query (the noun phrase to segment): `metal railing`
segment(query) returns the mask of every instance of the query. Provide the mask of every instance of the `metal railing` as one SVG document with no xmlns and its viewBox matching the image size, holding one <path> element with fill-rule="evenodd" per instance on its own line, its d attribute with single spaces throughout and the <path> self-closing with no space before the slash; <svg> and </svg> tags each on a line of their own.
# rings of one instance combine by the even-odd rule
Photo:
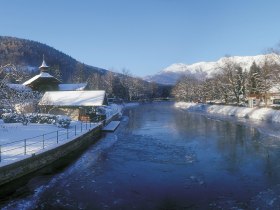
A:
<svg viewBox="0 0 280 210">
<path fill-rule="evenodd" d="M 33 137 L 7 143 L 0 145 L 0 163 L 4 161 L 4 160 L 8 160 L 12 161 L 27 155 L 35 155 L 36 152 L 44 150 L 52 145 L 56 145 L 60 143 L 68 140 L 83 133 L 85 133 L 95 126 L 92 125 L 96 125 L 99 123 L 87 122 L 80 122 L 80 123 L 73 125 L 68 128 L 58 130 Z"/>
</svg>

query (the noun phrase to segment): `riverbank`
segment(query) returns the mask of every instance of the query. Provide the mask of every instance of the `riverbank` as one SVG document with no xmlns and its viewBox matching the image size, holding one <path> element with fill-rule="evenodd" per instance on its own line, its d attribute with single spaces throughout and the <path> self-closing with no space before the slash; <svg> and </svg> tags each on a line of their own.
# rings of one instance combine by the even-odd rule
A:
<svg viewBox="0 0 280 210">
<path fill-rule="evenodd" d="M 279 197 L 280 165 L 279 159 L 280 143 L 279 139 L 260 134 L 257 130 L 249 126 L 243 126 L 238 123 L 232 123 L 227 120 L 219 120 L 220 116 L 207 117 L 211 114 L 200 114 L 174 109 L 174 103 L 161 103 L 144 103 L 125 112 L 120 127 L 113 133 L 107 133 L 98 141 L 89 147 L 74 161 L 58 173 L 52 173 L 47 176 L 34 177 L 26 186 L 27 194 L 11 199 L 0 207 L 5 210 L 14 209 L 107 209 L 143 209 L 148 210 L 161 209 L 279 209 L 280 203 Z M 260 122 L 260 124 L 268 124 L 273 124 Z M 235 121 L 234 117 L 224 117 L 231 118 Z"/>
<path fill-rule="evenodd" d="M 212 105 L 199 103 L 177 102 L 174 107 L 194 112 L 200 112 L 210 114 L 218 115 L 231 116 L 239 118 L 243 118 L 262 121 L 278 123 L 280 123 L 280 110 L 274 110 L 270 108 L 257 108 L 239 107 L 235 106 L 217 105 Z"/>
<path fill-rule="evenodd" d="M 19 124 L 8 124 L 1 122 L 1 126 L 3 133 L 6 132 L 10 134 L 6 135 L 2 135 L 0 138 L 0 183 L 1 186 L 24 176 L 53 163 L 58 160 L 78 151 L 90 144 L 98 140 L 101 135 L 102 128 L 110 122 L 120 117 L 122 107 L 117 106 L 113 107 L 110 107 L 109 111 L 106 110 L 107 119 L 103 122 L 96 123 L 86 122 L 72 121 L 72 125 L 70 127 L 46 133 L 46 130 L 56 129 L 54 125 L 37 125 L 33 124 L 24 126 Z M 25 139 L 10 142 L 12 139 L 20 136 L 25 138 Z M 26 138 L 26 136 L 33 135 L 35 132 L 38 136 Z M 40 133 L 36 133 L 38 129 Z M 6 145 L 2 143 L 6 141 Z"/>
</svg>

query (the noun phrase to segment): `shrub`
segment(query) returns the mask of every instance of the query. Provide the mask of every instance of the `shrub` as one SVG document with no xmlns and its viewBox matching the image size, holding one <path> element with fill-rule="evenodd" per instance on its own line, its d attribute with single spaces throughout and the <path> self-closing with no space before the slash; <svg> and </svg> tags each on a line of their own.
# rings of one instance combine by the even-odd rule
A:
<svg viewBox="0 0 280 210">
<path fill-rule="evenodd" d="M 60 127 L 66 128 L 69 127 L 70 123 L 71 123 L 71 119 L 69 117 L 62 115 L 57 115 L 56 118 L 56 124 L 59 128 Z"/>
<path fill-rule="evenodd" d="M 41 114 L 33 114 L 35 113 L 30 114 L 22 115 L 15 113 L 5 113 L 1 115 L 4 122 L 5 123 L 22 123 L 26 125 L 28 123 L 48 124 L 54 124 L 58 126 L 59 127 L 67 128 L 70 124 L 71 120 L 69 117 L 61 115 Z"/>
<path fill-rule="evenodd" d="M 18 114 L 14 113 L 4 113 L 3 115 L 2 113 L 2 118 L 5 124 L 6 123 L 14 123 L 21 122 L 20 116 Z"/>
</svg>

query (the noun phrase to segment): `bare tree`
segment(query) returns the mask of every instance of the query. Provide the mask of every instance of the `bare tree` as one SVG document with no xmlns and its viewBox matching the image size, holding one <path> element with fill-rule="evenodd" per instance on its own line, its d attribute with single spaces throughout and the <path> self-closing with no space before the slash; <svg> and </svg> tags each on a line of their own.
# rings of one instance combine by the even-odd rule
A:
<svg viewBox="0 0 280 210">
<path fill-rule="evenodd" d="M 1 77 L 0 84 L 0 98 L 3 108 L 7 108 L 12 110 L 16 112 L 21 115 L 23 120 L 24 121 L 21 122 L 26 123 L 25 118 L 26 113 L 34 111 L 34 110 L 38 103 L 40 96 L 39 92 L 35 92 L 28 88 L 22 85 L 15 84 L 11 84 L 10 82 L 10 78 L 16 78 L 20 79 L 22 76 L 21 71 L 17 69 L 14 65 L 8 64 L 9 65 L 1 66 L 0 69 L 0 73 Z"/>
<path fill-rule="evenodd" d="M 193 102 L 194 101 L 200 101 L 202 100 L 202 96 L 201 93 L 203 89 L 202 88 L 202 82 L 195 78 L 189 75 L 190 76 L 186 76 L 179 81 L 173 89 L 172 91 L 172 95 L 176 98 L 180 100 Z"/>
<path fill-rule="evenodd" d="M 105 87 L 105 89 L 107 93 L 109 96 L 113 96 L 113 91 L 115 76 L 113 72 L 109 71 L 108 73 L 103 76 Z"/>
<path fill-rule="evenodd" d="M 260 75 L 261 81 L 260 87 L 259 88 L 259 92 L 263 95 L 265 104 L 266 107 L 268 104 L 269 90 L 272 88 L 275 83 L 275 75 L 273 71 L 274 63 L 272 62 L 271 61 L 269 57 L 268 56 L 265 60 L 264 64 L 261 67 Z"/>
<path fill-rule="evenodd" d="M 224 61 L 222 65 L 218 66 L 218 67 L 220 71 L 218 75 L 217 76 L 218 79 L 222 89 L 227 91 L 227 96 L 238 104 L 240 103 L 240 99 L 245 97 L 244 96 L 245 86 L 244 87 L 245 81 L 245 76 L 243 70 L 240 66 L 240 65 L 236 63 L 231 59 L 229 58 Z"/>
</svg>

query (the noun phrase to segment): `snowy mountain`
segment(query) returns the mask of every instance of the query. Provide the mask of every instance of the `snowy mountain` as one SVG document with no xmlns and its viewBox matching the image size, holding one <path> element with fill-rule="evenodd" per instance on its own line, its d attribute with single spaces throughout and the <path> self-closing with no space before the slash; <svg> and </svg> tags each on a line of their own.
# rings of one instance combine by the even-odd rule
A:
<svg viewBox="0 0 280 210">
<path fill-rule="evenodd" d="M 164 84 L 169 84 L 174 85 L 182 76 L 187 75 L 192 75 L 197 78 L 211 77 L 212 74 L 218 71 L 220 66 L 221 66 L 226 62 L 230 60 L 234 62 L 239 64 L 242 68 L 248 70 L 254 61 L 255 61 L 257 65 L 262 65 L 262 64 L 266 58 L 272 58 L 275 54 L 266 54 L 268 55 L 246 56 L 241 56 L 223 57 L 217 61 L 213 62 L 201 62 L 195 63 L 190 65 L 181 63 L 176 63 L 169 66 L 158 73 L 154 75 L 152 75 L 145 77 L 145 80 L 159 83 Z"/>
</svg>

